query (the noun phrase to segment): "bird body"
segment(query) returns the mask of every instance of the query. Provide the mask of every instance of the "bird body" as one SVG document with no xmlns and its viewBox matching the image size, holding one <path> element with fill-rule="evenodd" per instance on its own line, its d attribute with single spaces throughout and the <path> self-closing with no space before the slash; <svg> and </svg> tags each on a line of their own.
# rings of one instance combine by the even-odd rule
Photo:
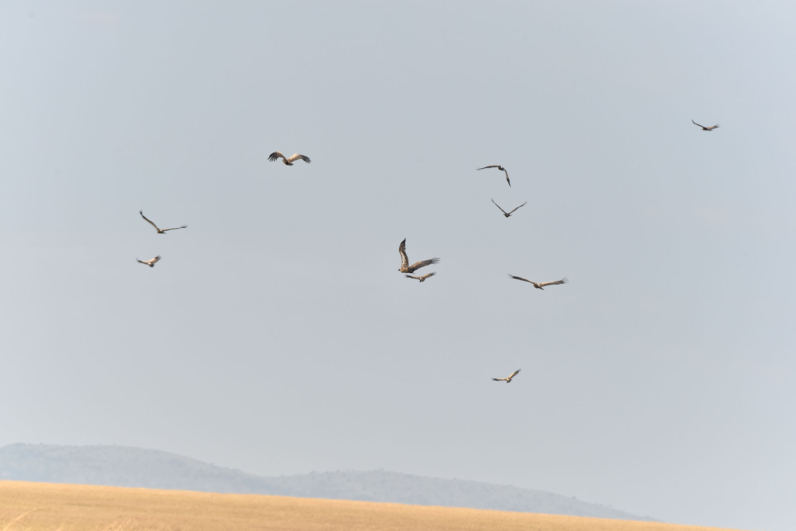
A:
<svg viewBox="0 0 796 531">
<path fill-rule="evenodd" d="M 507 182 L 509 186 L 511 186 L 509 176 L 507 171 L 503 166 L 499 165 L 490 165 L 485 167 L 479 168 L 476 170 L 481 170 L 491 168 L 496 168 L 501 171 L 505 172 Z"/>
<path fill-rule="evenodd" d="M 519 370 L 514 371 L 510 376 L 502 378 L 491 378 L 495 381 L 506 381 L 506 383 L 510 383 L 515 376 L 519 373 L 521 369 L 517 369 Z"/>
<path fill-rule="evenodd" d="M 510 278 L 527 282 L 532 284 L 535 288 L 543 290 L 545 286 L 565 284 L 569 281 L 566 277 L 560 280 L 556 281 L 543 282 L 539 283 L 520 277 L 514 276 L 510 274 L 509 275 Z"/>
<path fill-rule="evenodd" d="M 416 270 L 429 265 L 438 263 L 440 259 L 436 258 L 422 261 L 409 265 L 408 257 L 406 253 L 405 246 L 406 239 L 404 239 L 399 246 L 399 253 L 401 257 L 401 267 L 399 268 L 399 272 L 406 273 L 412 273 Z"/>
<path fill-rule="evenodd" d="M 719 128 L 719 124 L 707 127 L 697 123 L 692 119 L 692 123 L 702 128 L 703 131 L 711 131 L 715 129 Z"/>
<path fill-rule="evenodd" d="M 431 277 L 435 275 L 437 273 L 433 272 L 432 272 L 421 276 L 414 276 L 408 274 L 404 276 L 407 278 L 419 280 L 420 283 L 424 282 L 426 279 Z"/>
<path fill-rule="evenodd" d="M 138 211 L 143 219 L 144 219 L 153 226 L 156 230 L 158 234 L 164 234 L 168 231 L 182 229 L 187 228 L 187 225 L 182 226 L 180 227 L 164 229 L 160 229 L 156 224 L 147 218 L 143 215 L 142 211 Z"/>
<path fill-rule="evenodd" d="M 143 261 L 139 259 L 136 259 L 138 262 L 147 265 L 152 268 L 161 258 L 159 255 L 147 261 Z"/>
<path fill-rule="evenodd" d="M 501 208 L 497 203 L 495 203 L 493 199 L 490 200 L 501 210 L 506 218 L 509 218 L 513 212 L 514 212 L 526 204 L 527 204 L 527 201 L 509 212 L 508 213 Z"/>
<path fill-rule="evenodd" d="M 289 157 L 285 157 L 281 152 L 276 151 L 269 155 L 269 161 L 275 161 L 282 158 L 284 165 L 292 166 L 294 162 L 300 159 L 307 163 L 311 163 L 310 157 L 296 153 Z"/>
</svg>

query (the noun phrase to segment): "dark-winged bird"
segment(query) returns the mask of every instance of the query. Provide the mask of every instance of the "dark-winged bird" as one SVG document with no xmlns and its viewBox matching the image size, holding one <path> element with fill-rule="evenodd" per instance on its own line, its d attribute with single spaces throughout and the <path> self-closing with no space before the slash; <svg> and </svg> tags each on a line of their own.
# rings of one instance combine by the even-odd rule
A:
<svg viewBox="0 0 796 531">
<path fill-rule="evenodd" d="M 490 165 L 482 168 L 478 168 L 477 170 L 481 170 L 491 168 L 496 168 L 505 173 L 507 182 L 509 186 L 511 186 L 509 176 L 507 171 L 503 166 L 499 165 Z"/>
<path fill-rule="evenodd" d="M 506 383 L 510 383 L 515 376 L 519 373 L 521 369 L 517 369 L 519 370 L 514 371 L 510 376 L 502 378 L 491 378 L 495 381 L 506 381 Z"/>
<path fill-rule="evenodd" d="M 295 161 L 301 159 L 307 163 L 311 163 L 310 157 L 296 153 L 291 156 L 287 159 L 280 151 L 276 151 L 269 155 L 269 161 L 275 161 L 282 157 L 284 165 L 292 166 Z"/>
<path fill-rule="evenodd" d="M 143 219 L 144 219 L 149 223 L 156 229 L 158 234 L 164 234 L 168 231 L 182 229 L 187 228 L 187 225 L 185 225 L 180 227 L 164 229 L 160 229 L 156 224 L 147 218 L 143 215 L 142 211 L 138 211 Z"/>
<path fill-rule="evenodd" d="M 557 281 L 543 282 L 539 283 L 520 277 L 514 276 L 510 274 L 509 275 L 510 278 L 531 283 L 535 288 L 543 290 L 545 286 L 565 284 L 568 280 L 566 277 L 562 279 Z"/>
<path fill-rule="evenodd" d="M 697 123 L 692 119 L 692 123 L 702 128 L 703 131 L 711 131 L 715 129 L 719 128 L 719 124 L 707 127 Z"/>
<path fill-rule="evenodd" d="M 433 272 L 432 272 L 421 276 L 417 276 L 409 275 L 410 274 L 405 275 L 406 278 L 415 279 L 422 283 L 423 282 L 428 278 L 432 277 L 437 273 Z"/>
<path fill-rule="evenodd" d="M 527 201 L 514 209 L 511 211 L 507 213 L 492 199 L 490 200 L 501 210 L 506 218 L 509 218 L 513 212 L 514 212 L 526 204 L 527 204 Z"/>
<path fill-rule="evenodd" d="M 410 267 L 406 251 L 406 247 L 405 245 L 406 239 L 404 239 L 399 246 L 399 253 L 401 257 L 401 267 L 399 268 L 399 272 L 406 273 L 412 273 L 416 270 L 429 265 L 438 263 L 440 259 L 439 258 L 435 258 L 414 263 Z"/>
<path fill-rule="evenodd" d="M 154 267 L 154 265 L 162 258 L 159 256 L 158 256 L 146 261 L 141 261 L 140 259 L 136 259 L 138 262 L 149 266 L 150 267 Z"/>
</svg>

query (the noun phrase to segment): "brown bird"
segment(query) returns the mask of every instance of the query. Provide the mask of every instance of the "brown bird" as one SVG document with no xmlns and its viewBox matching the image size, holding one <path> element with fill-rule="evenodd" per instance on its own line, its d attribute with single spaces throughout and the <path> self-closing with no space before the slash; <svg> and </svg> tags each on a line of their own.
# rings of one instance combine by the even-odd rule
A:
<svg viewBox="0 0 796 531">
<path fill-rule="evenodd" d="M 405 275 L 406 278 L 415 279 L 422 283 L 423 282 L 428 278 L 432 277 L 436 274 L 435 272 L 431 272 L 422 276 Z"/>
<path fill-rule="evenodd" d="M 510 383 L 515 376 L 519 373 L 521 369 L 519 369 L 515 371 L 509 376 L 504 378 L 491 378 L 495 381 L 506 381 L 506 383 Z"/>
<path fill-rule="evenodd" d="M 136 259 L 138 262 L 149 266 L 150 267 L 154 267 L 154 265 L 162 258 L 159 256 L 158 256 L 146 261 L 141 261 L 140 259 Z"/>
<path fill-rule="evenodd" d="M 719 128 L 719 124 L 714 125 L 712 126 L 706 127 L 693 121 L 693 119 L 692 118 L 692 123 L 702 128 L 703 131 L 711 131 L 715 129 Z"/>
<path fill-rule="evenodd" d="M 491 168 L 496 168 L 505 173 L 507 182 L 509 186 L 511 186 L 509 176 L 507 171 L 503 166 L 499 165 L 490 165 L 482 168 L 478 168 L 477 170 L 481 170 Z"/>
<path fill-rule="evenodd" d="M 142 211 L 138 211 L 143 219 L 144 219 L 149 223 L 156 229 L 158 234 L 164 234 L 168 231 L 182 229 L 187 228 L 187 225 L 175 228 L 161 229 L 153 222 L 147 218 L 143 215 Z"/>
<path fill-rule="evenodd" d="M 282 158 L 285 165 L 292 166 L 294 162 L 300 159 L 307 163 L 311 163 L 310 157 L 296 153 L 291 156 L 287 159 L 280 151 L 276 151 L 269 155 L 269 161 L 275 161 L 279 159 L 277 158 Z"/>
<path fill-rule="evenodd" d="M 439 258 L 435 258 L 414 263 L 410 267 L 405 248 L 406 239 L 404 239 L 399 246 L 399 253 L 401 257 L 401 266 L 398 272 L 407 273 L 412 273 L 416 270 L 429 265 L 438 263 L 440 259 Z"/>
<path fill-rule="evenodd" d="M 509 218 L 513 212 L 514 212 L 526 204 L 527 204 L 527 201 L 514 209 L 511 211 L 507 213 L 498 205 L 494 201 L 493 199 L 490 200 L 501 210 L 506 218 Z"/>
<path fill-rule="evenodd" d="M 532 284 L 535 288 L 543 290 L 545 286 L 565 284 L 568 280 L 566 277 L 560 280 L 556 281 L 545 282 L 539 283 L 520 277 L 514 276 L 510 274 L 508 276 L 513 279 L 524 281 Z"/>
</svg>

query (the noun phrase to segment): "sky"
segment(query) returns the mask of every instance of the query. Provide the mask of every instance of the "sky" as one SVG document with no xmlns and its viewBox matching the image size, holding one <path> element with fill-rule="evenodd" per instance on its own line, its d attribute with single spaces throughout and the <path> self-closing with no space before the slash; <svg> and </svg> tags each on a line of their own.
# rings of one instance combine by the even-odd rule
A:
<svg viewBox="0 0 796 531">
<path fill-rule="evenodd" d="M 676 523 L 778 531 L 796 527 L 796 449 L 795 326 L 796 199 L 794 21 L 796 6 L 786 2 L 151 2 L 21 2 L 0 5 L 0 277 L 0 443 L 111 444 L 160 449 L 261 475 L 376 469 L 545 490 Z M 436 276 L 421 284 L 399 273 L 398 245 L 405 237 L 410 261 L 441 257 Z M 536 280 L 571 279 L 542 291 L 508 278 L 508 273 Z M 312 157 L 291 167 L 267 159 L 274 150 Z M 138 214 L 139 210 L 162 227 L 189 226 L 160 236 Z M 475 170 L 491 163 L 507 167 L 512 187 L 498 170 Z M 489 200 L 507 209 L 529 202 L 507 220 Z M 510 385 L 490 380 L 523 369 Z M 154 269 L 135 261 L 163 256 Z M 690 121 L 722 127 L 705 133 Z"/>
</svg>

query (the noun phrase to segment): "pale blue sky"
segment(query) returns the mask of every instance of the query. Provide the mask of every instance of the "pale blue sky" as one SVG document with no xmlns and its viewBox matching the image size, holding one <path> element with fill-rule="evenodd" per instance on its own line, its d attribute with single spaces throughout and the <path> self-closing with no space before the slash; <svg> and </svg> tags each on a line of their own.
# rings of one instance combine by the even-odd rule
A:
<svg viewBox="0 0 796 531">
<path fill-rule="evenodd" d="M 548 490 L 679 523 L 784 531 L 796 526 L 794 345 L 796 200 L 793 65 L 795 7 L 789 3 L 688 2 L 290 3 L 240 2 L 8 2 L 0 6 L 0 237 L 2 241 L 0 443 L 124 444 L 161 449 L 267 476 L 339 469 L 376 469 L 477 480 Z M 398 274 L 398 243 L 405 237 L 411 260 L 441 256 L 437 276 L 421 285 Z M 568 276 L 572 283 L 541 291 L 507 278 L 507 273 L 546 281 Z M 309 155 L 313 164 L 284 165 L 266 160 L 272 150 Z M 139 210 L 162 226 L 190 225 L 186 230 L 158 236 L 138 215 Z M 529 202 L 508 221 L 490 202 L 490 197 L 506 208 Z M 521 367 L 523 371 L 510 386 L 490 381 Z M 487 164 L 506 165 L 513 187 L 496 170 L 474 171 Z M 153 270 L 134 262 L 158 254 L 164 258 Z M 708 134 L 689 123 L 691 119 L 722 128 Z"/>
</svg>

